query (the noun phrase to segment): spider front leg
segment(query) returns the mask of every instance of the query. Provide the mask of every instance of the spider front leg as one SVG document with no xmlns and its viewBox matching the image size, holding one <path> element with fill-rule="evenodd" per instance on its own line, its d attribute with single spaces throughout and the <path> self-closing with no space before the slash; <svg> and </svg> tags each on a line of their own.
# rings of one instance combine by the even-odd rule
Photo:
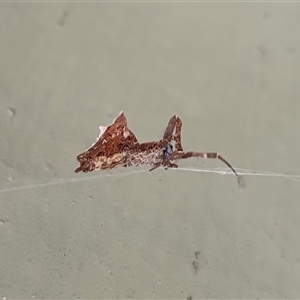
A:
<svg viewBox="0 0 300 300">
<path fill-rule="evenodd" d="M 181 159 L 185 159 L 193 157 L 210 158 L 214 159 L 218 159 L 222 161 L 224 163 L 233 171 L 236 176 L 238 176 L 237 172 L 234 169 L 229 162 L 222 157 L 219 153 L 215 152 L 195 152 L 189 151 L 191 152 L 174 152 L 172 156 L 169 158 L 172 160 Z"/>
<path fill-rule="evenodd" d="M 173 139 L 175 142 L 175 149 L 178 151 L 183 151 L 183 149 L 181 143 L 181 132 L 182 122 L 178 116 L 174 115 L 169 121 L 163 137 L 163 141 L 166 143 L 166 147 Z M 173 133 L 175 129 L 175 134 L 173 134 Z"/>
</svg>

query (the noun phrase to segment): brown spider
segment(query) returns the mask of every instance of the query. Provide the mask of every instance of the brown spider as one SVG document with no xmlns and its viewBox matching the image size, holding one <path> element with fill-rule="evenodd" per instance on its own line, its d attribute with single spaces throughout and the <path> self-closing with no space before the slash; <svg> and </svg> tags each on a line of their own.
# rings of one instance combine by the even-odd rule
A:
<svg viewBox="0 0 300 300">
<path fill-rule="evenodd" d="M 86 172 L 90 172 L 96 170 L 108 170 L 120 166 L 126 167 L 129 166 L 137 166 L 147 164 L 151 166 L 150 172 L 160 166 L 167 168 L 176 168 L 179 166 L 171 161 L 182 159 L 186 159 L 192 157 L 197 157 L 219 159 L 224 163 L 237 175 L 233 167 L 217 152 L 184 152 L 181 143 L 181 131 L 182 123 L 179 117 L 175 115 L 171 118 L 164 133 L 162 140 L 143 143 L 139 143 L 132 131 L 127 126 L 127 119 L 122 111 L 111 125 L 107 127 L 100 126 L 100 134 L 96 142 L 88 149 L 76 157 L 80 165 L 75 171 L 76 173 L 81 171 Z M 175 150 L 173 150 L 172 141 L 175 141 Z"/>
</svg>

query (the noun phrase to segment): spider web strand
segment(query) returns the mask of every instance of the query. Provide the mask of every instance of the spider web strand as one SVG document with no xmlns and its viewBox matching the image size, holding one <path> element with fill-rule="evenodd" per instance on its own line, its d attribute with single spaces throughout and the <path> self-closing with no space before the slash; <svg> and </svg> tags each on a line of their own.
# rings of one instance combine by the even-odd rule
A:
<svg viewBox="0 0 300 300">
<path fill-rule="evenodd" d="M 107 177 L 119 177 L 119 178 L 128 176 L 140 173 L 149 172 L 149 169 L 143 169 L 141 170 L 133 170 L 128 172 L 116 174 L 117 173 L 101 173 L 96 176 L 92 176 L 76 178 L 64 178 L 50 181 L 42 183 L 30 183 L 26 185 L 4 188 L 0 189 L 0 193 L 23 190 L 28 189 L 32 189 L 49 186 L 56 185 L 86 181 L 104 178 Z M 277 177 L 284 178 L 296 181 L 300 181 L 300 175 L 292 175 L 281 173 L 266 172 L 262 171 L 258 171 L 236 168 L 236 170 L 239 176 L 250 176 L 273 177 Z M 183 167 L 179 167 L 175 169 L 171 168 L 167 170 L 179 171 L 196 172 L 209 173 L 213 173 L 221 175 L 235 175 L 230 169 L 222 168 L 203 168 Z"/>
</svg>

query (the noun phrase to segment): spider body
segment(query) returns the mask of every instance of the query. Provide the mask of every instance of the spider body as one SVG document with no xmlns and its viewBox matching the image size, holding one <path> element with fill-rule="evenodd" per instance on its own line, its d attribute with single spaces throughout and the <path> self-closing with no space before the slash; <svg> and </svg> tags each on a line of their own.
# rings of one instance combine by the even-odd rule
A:
<svg viewBox="0 0 300 300">
<path fill-rule="evenodd" d="M 166 159 L 164 160 L 169 159 L 173 152 L 173 147 L 170 143 L 164 151 L 163 149 L 163 158 Z"/>
<path fill-rule="evenodd" d="M 145 164 L 152 166 L 150 171 L 155 169 L 160 166 L 167 168 L 174 168 L 179 167 L 173 161 L 195 157 L 210 158 L 219 159 L 229 167 L 237 175 L 236 171 L 233 168 L 218 152 L 184 152 L 181 143 L 181 131 L 182 123 L 179 117 L 175 115 L 170 119 L 162 139 L 158 141 L 139 143 L 132 131 L 127 126 L 127 119 L 122 111 L 111 125 L 107 127 L 100 126 L 100 135 L 97 141 L 88 149 L 76 157 L 80 165 L 74 172 L 90 172 L 94 170 L 106 170 L 121 166 L 125 167 L 130 166 L 139 166 Z M 175 150 L 173 150 L 172 142 L 175 142 Z"/>
</svg>

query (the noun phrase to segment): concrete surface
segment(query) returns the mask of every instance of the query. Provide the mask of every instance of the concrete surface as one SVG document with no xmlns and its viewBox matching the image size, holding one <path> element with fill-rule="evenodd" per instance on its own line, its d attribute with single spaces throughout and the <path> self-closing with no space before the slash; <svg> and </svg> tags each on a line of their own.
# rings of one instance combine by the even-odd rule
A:
<svg viewBox="0 0 300 300">
<path fill-rule="evenodd" d="M 244 188 L 238 188 L 235 177 L 191 172 L 157 170 L 149 173 L 146 168 L 117 170 L 109 173 L 75 174 L 76 156 L 93 143 L 98 135 L 98 126 L 110 124 L 121 109 L 125 111 L 130 127 L 141 142 L 160 139 L 170 117 L 176 113 L 183 121 L 183 144 L 186 150 L 219 151 L 237 168 L 299 175 L 300 77 L 300 3 L 65 3 L 0 3 L 0 113 L 1 173 L 0 190 L 0 297 L 49 299 L 86 298 L 192 299 L 203 298 L 300 298 L 300 183 L 286 178 L 244 176 Z M 221 162 L 194 159 L 180 162 L 181 167 L 224 167 Z"/>
</svg>

